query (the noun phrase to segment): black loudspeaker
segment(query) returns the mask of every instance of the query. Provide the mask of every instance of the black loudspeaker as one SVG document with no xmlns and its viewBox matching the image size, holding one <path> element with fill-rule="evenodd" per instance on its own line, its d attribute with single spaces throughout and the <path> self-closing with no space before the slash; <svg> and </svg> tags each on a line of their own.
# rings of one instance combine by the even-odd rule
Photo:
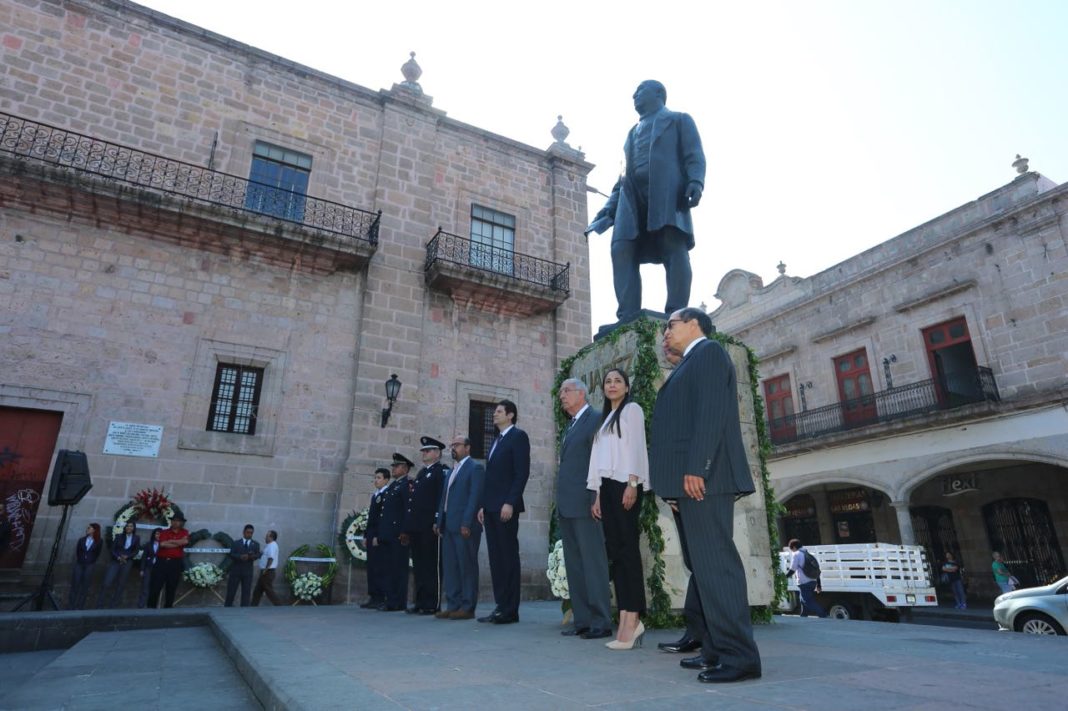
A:
<svg viewBox="0 0 1068 711">
<path fill-rule="evenodd" d="M 66 505 L 76 505 L 88 493 L 92 486 L 87 460 L 85 453 L 78 451 L 60 450 L 57 455 L 51 478 L 48 500 L 49 506 Z"/>
</svg>

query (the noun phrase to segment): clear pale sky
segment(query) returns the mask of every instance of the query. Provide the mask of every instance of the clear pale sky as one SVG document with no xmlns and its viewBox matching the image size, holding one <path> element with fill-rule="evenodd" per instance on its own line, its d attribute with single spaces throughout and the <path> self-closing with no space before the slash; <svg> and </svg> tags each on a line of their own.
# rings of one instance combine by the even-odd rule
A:
<svg viewBox="0 0 1068 711">
<path fill-rule="evenodd" d="M 741 267 L 772 282 L 782 259 L 790 276 L 810 276 L 1013 180 L 1015 153 L 1030 158 L 1030 168 L 1060 183 L 1068 180 L 1068 61 L 1068 3 L 1056 0 L 832 0 L 740 2 L 465 1 L 383 0 L 357 3 L 338 0 L 145 0 L 142 4 L 251 45 L 376 90 L 402 80 L 399 68 L 414 50 L 424 72 L 419 83 L 448 116 L 541 148 L 549 147 L 557 113 L 572 131 L 567 141 L 596 165 L 588 184 L 608 193 L 619 173 L 624 135 L 637 118 L 630 98 L 638 82 L 652 77 L 667 85 L 669 108 L 692 114 L 701 133 L 708 162 L 705 197 L 694 213 L 696 237 L 692 302 L 716 308 L 715 290 L 726 271 Z M 607 234 L 591 237 L 593 327 L 615 321 Z M 662 267 L 643 267 L 646 308 L 664 308 Z M 591 216 L 605 199 L 589 194 Z"/>
</svg>

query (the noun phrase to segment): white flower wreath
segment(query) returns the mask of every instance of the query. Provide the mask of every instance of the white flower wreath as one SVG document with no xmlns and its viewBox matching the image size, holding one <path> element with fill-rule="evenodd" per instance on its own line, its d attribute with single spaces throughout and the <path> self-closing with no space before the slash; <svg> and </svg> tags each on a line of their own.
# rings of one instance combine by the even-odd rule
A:
<svg viewBox="0 0 1068 711">
<path fill-rule="evenodd" d="M 206 562 L 200 563 L 186 570 L 183 574 L 183 578 L 193 586 L 199 588 L 211 588 L 218 584 L 224 578 L 224 571 L 218 566 L 213 563 Z"/>
<path fill-rule="evenodd" d="M 294 596 L 301 600 L 310 601 L 320 596 L 323 592 L 323 577 L 311 572 L 307 572 L 302 574 L 293 581 L 292 586 Z"/>
<path fill-rule="evenodd" d="M 562 540 L 557 540 L 552 550 L 549 554 L 547 569 L 547 576 L 550 582 L 551 593 L 556 597 L 566 600 L 570 598 L 569 593 L 569 589 L 564 559 L 563 545 Z"/>
</svg>

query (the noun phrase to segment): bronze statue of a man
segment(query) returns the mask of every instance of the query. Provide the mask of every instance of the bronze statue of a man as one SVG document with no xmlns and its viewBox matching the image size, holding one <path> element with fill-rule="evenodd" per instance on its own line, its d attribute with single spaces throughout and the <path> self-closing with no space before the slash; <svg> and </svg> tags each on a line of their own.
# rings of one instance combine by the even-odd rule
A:
<svg viewBox="0 0 1068 711">
<path fill-rule="evenodd" d="M 608 200 L 586 231 L 600 233 L 614 225 L 611 247 L 614 287 L 618 305 L 616 316 L 621 324 L 636 319 L 641 311 L 642 289 L 639 265 L 645 263 L 663 263 L 666 271 L 667 293 L 666 314 L 688 306 L 692 276 L 688 252 L 695 246 L 690 210 L 698 205 L 703 191 L 706 164 L 699 135 L 694 120 L 687 114 L 666 109 L 666 89 L 659 81 L 642 81 L 633 95 L 634 106 L 641 119 L 630 131 L 624 145 L 626 165 Z"/>
</svg>

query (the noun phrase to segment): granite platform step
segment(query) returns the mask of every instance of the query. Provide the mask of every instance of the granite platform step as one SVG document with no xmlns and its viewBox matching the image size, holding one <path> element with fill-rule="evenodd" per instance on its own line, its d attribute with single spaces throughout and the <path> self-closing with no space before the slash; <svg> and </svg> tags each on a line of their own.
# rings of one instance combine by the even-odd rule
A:
<svg viewBox="0 0 1068 711">
<path fill-rule="evenodd" d="M 68 650 L 14 654 L 22 664 L 32 663 L 31 657 L 50 654 L 55 656 L 15 687 L 0 694 L 0 709 L 13 711 L 76 710 L 100 710 L 123 708 L 172 710 L 178 708 L 245 710 L 263 708 L 208 627 L 91 633 Z"/>
</svg>

